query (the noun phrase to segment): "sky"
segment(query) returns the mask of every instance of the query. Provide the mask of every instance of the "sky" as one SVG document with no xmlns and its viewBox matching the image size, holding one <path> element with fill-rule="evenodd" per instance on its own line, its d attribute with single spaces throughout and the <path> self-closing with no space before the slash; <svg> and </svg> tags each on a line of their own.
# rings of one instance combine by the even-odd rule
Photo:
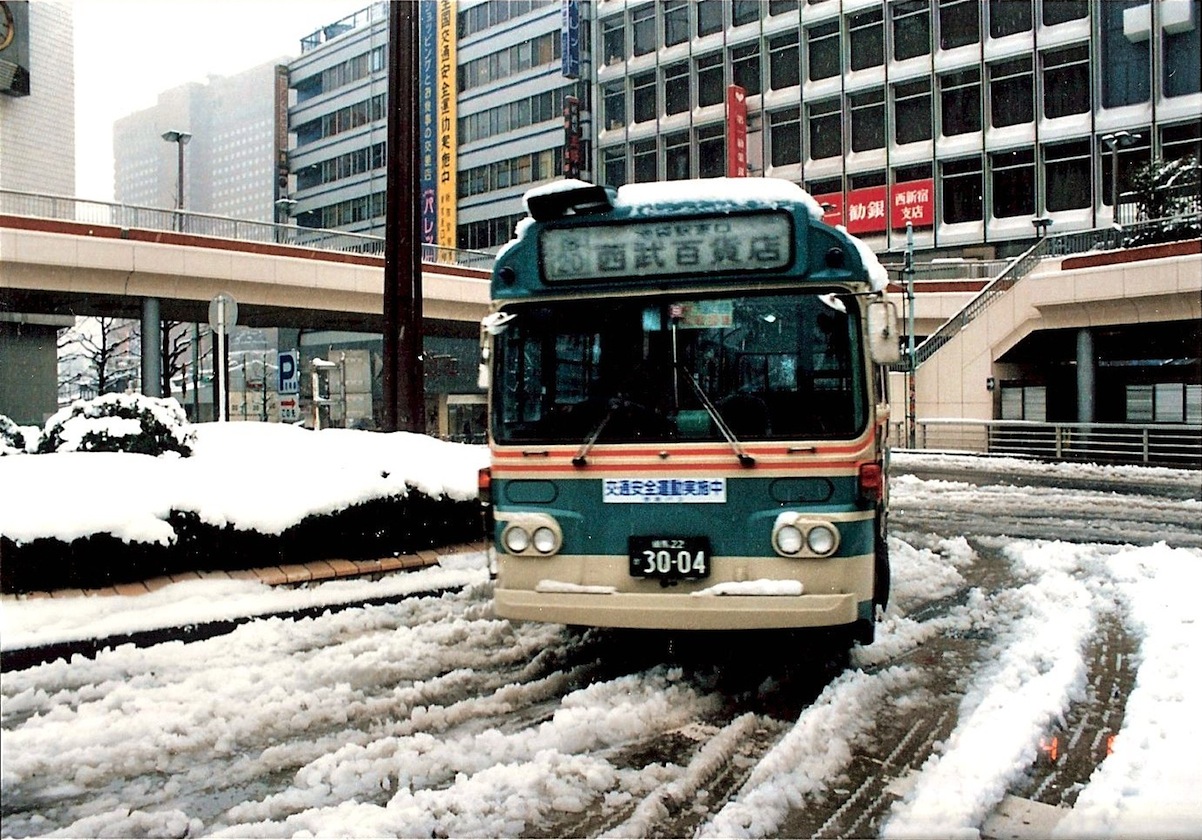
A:
<svg viewBox="0 0 1202 840">
<path fill-rule="evenodd" d="M 947 610 L 925 609 L 961 591 L 979 556 L 964 536 L 890 538 L 895 593 L 874 645 L 856 650 L 851 667 L 791 721 L 748 712 L 723 725 L 689 761 L 623 763 L 623 747 L 703 729 L 726 699 L 674 668 L 578 679 L 538 661 L 572 663 L 572 637 L 556 626 L 498 621 L 489 608 L 492 593 L 483 553 L 448 556 L 436 567 L 374 581 L 338 581 L 300 589 L 273 589 L 252 581 L 194 581 L 135 597 L 3 600 L 0 635 L 4 649 L 160 627 L 411 594 L 395 603 L 353 608 L 312 618 L 257 620 L 208 641 L 107 649 L 98 655 L 7 672 L 3 681 L 4 795 L 17 803 L 4 826 L 14 836 L 517 836 L 569 811 L 617 821 L 608 836 L 649 836 L 673 801 L 702 808 L 699 836 L 776 837 L 797 803 L 843 794 L 850 762 L 891 705 L 930 704 L 922 657 L 903 657 L 937 636 L 987 634 L 992 641 L 962 688 L 953 731 L 910 776 L 882 826 L 885 837 L 976 837 L 982 820 L 1037 758 L 1036 746 L 1084 690 L 1090 641 L 1114 612 L 1139 645 L 1134 683 L 1108 757 L 1098 766 L 1070 810 L 1056 810 L 1061 838 L 1199 837 L 1202 806 L 1196 795 L 1202 681 L 1188 665 L 1202 656 L 1202 630 L 1191 594 L 1202 585 L 1200 549 L 997 538 L 1013 578 L 996 594 L 976 588 Z M 207 519 L 229 513 L 231 458 L 276 457 L 303 444 L 311 482 L 349 499 L 381 493 L 380 466 L 402 469 L 409 483 L 468 493 L 476 462 L 487 450 L 411 436 L 231 422 L 198 426 L 195 462 L 216 468 L 192 474 L 194 503 Z M 11 534 L 31 517 L 54 533 L 77 492 L 96 470 L 111 472 L 108 453 L 0 456 L 0 515 L 13 503 L 14 471 L 40 470 L 56 500 L 31 506 L 18 521 L 0 519 L 0 533 Z M 961 492 L 975 508 L 1004 512 L 997 496 L 964 482 L 918 479 L 900 463 L 893 498 L 903 508 Z M 759 728 L 776 734 L 730 799 L 707 802 L 701 792 Z M 1174 471 L 1086 467 L 1104 474 L 1192 483 L 1197 475 Z M 1086 493 L 1102 511 L 1130 504 L 1131 495 Z M 300 495 L 284 504 L 296 515 L 329 502 Z M 112 455 L 179 470 L 182 459 Z M 1016 477 L 1030 466 L 1001 458 L 990 465 Z M 244 499 L 237 507 L 248 524 L 267 512 Z M 124 518 L 140 519 L 140 497 L 126 497 Z M 1065 491 L 1059 504 L 1076 506 L 1082 493 Z M 1031 488 L 1009 486 L 1009 496 L 1025 496 Z"/>
<path fill-rule="evenodd" d="M 192 81 L 205 82 L 209 75 L 232 75 L 276 58 L 300 56 L 300 40 L 320 28 L 370 5 L 370 0 L 73 0 L 76 88 L 76 189 L 78 197 L 103 201 L 113 200 L 112 126 L 117 119 L 155 105 L 159 93 Z"/>
</svg>

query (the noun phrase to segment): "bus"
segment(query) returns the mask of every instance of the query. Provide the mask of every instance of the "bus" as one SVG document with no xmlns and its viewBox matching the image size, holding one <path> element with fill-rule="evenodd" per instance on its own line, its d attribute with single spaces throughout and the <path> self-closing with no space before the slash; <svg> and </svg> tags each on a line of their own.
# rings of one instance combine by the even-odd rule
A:
<svg viewBox="0 0 1202 840">
<path fill-rule="evenodd" d="M 673 631 L 822 629 L 847 643 L 870 643 L 889 594 L 887 527 L 888 408 L 885 365 L 899 359 L 896 309 L 883 297 L 888 275 L 871 251 L 843 230 L 822 223 L 823 209 L 795 183 L 771 178 L 716 178 L 609 188 L 569 179 L 529 191 L 515 236 L 497 255 L 491 279 L 491 308 L 481 325 L 481 384 L 488 387 L 490 466 L 480 473 L 481 496 L 491 513 L 488 538 L 496 615 L 504 618 L 591 627 Z"/>
</svg>

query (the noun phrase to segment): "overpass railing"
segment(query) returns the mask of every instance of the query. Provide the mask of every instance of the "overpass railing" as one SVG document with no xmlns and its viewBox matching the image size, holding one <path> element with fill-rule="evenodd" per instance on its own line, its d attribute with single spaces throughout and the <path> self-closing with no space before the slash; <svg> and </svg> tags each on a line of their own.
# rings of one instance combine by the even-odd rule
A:
<svg viewBox="0 0 1202 840">
<path fill-rule="evenodd" d="M 929 451 L 1030 457 L 1044 460 L 1165 466 L 1190 469 L 1202 469 L 1202 424 L 1192 423 L 1129 424 L 1109 423 L 1054 423 L 1016 420 L 918 419 L 916 423 L 915 449 Z M 891 431 L 893 441 L 905 441 L 904 422 L 895 422 Z"/>
<path fill-rule="evenodd" d="M 41 218 L 127 228 L 176 232 L 241 241 L 269 243 L 384 257 L 385 240 L 382 236 L 241 219 L 191 211 L 93 201 L 64 196 L 0 189 L 0 214 Z M 495 256 L 484 251 L 473 251 L 422 243 L 423 262 L 446 264 L 490 270 Z"/>
</svg>

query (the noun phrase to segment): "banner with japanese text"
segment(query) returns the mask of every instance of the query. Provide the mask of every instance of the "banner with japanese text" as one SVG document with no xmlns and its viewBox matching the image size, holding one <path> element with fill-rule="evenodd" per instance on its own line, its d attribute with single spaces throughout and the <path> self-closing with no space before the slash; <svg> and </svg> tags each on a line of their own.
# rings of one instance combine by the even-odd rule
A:
<svg viewBox="0 0 1202 840">
<path fill-rule="evenodd" d="M 438 244 L 453 249 L 457 244 L 457 56 L 457 29 L 456 0 L 438 0 L 438 71 L 437 94 L 438 148 L 438 189 L 437 194 Z"/>
<path fill-rule="evenodd" d="M 420 178 L 421 200 L 420 204 L 421 242 L 428 244 L 437 242 L 438 135 L 436 89 L 438 40 L 436 0 L 421 0 L 419 20 L 420 135 Z"/>
<path fill-rule="evenodd" d="M 747 177 L 747 117 L 746 94 L 744 88 L 737 85 L 731 85 L 727 87 L 726 108 L 727 136 L 727 162 L 726 173 L 728 177 Z"/>
</svg>

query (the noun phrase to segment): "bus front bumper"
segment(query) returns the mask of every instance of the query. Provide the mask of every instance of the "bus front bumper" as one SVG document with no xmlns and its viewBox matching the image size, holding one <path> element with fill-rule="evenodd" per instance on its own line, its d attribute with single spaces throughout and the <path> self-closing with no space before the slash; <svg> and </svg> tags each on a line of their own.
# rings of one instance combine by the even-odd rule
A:
<svg viewBox="0 0 1202 840">
<path fill-rule="evenodd" d="M 823 594 L 792 596 L 768 595 L 723 595 L 684 597 L 680 594 L 638 593 L 547 593 L 524 590 L 496 588 L 494 598 L 496 614 L 501 618 L 590 626 L 636 629 L 697 630 L 778 629 L 850 625 L 860 618 L 860 605 L 853 594 Z"/>
</svg>

